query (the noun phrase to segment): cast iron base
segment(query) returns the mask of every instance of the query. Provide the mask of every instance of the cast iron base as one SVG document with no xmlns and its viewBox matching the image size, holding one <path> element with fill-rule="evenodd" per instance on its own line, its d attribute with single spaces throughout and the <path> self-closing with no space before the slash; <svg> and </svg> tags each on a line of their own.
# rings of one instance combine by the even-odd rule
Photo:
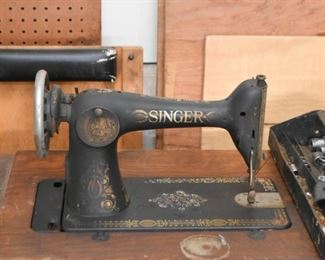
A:
<svg viewBox="0 0 325 260">
<path fill-rule="evenodd" d="M 291 223 L 285 209 L 279 205 L 272 208 L 252 208 L 239 205 L 235 200 L 236 195 L 246 191 L 248 186 L 247 179 L 240 177 L 210 177 L 208 178 L 133 178 L 125 179 L 124 183 L 130 198 L 130 204 L 127 209 L 111 217 L 101 218 L 89 218 L 74 216 L 64 209 L 64 195 L 65 187 L 64 180 L 46 180 L 39 183 L 35 203 L 32 221 L 32 229 L 36 231 L 134 231 L 200 230 L 277 229 L 288 228 Z M 257 178 L 256 192 L 277 193 L 275 186 L 269 179 L 263 179 Z"/>
</svg>

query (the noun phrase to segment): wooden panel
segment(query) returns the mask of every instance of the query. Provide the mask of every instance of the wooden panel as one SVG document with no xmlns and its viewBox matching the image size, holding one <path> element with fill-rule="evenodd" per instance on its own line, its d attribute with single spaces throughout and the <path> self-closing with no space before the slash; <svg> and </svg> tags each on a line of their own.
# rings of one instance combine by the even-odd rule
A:
<svg viewBox="0 0 325 260">
<path fill-rule="evenodd" d="M 7 183 L 9 179 L 9 176 L 11 172 L 12 165 L 14 158 L 14 156 L 10 155 L 6 155 L 2 154 L 1 156 L 0 154 L 0 207 L 1 209 L 3 199 L 5 194 Z"/>
<path fill-rule="evenodd" d="M 317 253 L 299 216 L 291 198 L 271 158 L 267 160 L 259 173 L 260 177 L 269 177 L 274 181 L 282 197 L 293 225 L 287 230 L 266 231 L 259 233 L 253 233 L 245 231 L 219 231 L 158 232 L 111 232 L 107 241 L 93 241 L 91 233 L 54 233 L 50 234 L 33 232 L 30 228 L 30 223 L 37 184 L 40 180 L 50 178 L 62 178 L 64 174 L 64 153 L 52 152 L 46 160 L 36 159 L 34 153 L 23 152 L 17 154 L 12 174 L 8 184 L 7 191 L 3 206 L 0 210 L 0 259 L 33 258 L 60 259 L 64 258 L 81 259 L 95 258 L 102 259 L 186 259 L 180 248 L 180 243 L 189 236 L 198 235 L 205 237 L 222 235 L 230 247 L 229 259 L 317 259 Z M 159 176 L 190 177 L 205 176 L 247 176 L 246 166 L 237 151 L 155 151 L 123 152 L 119 155 L 122 174 L 126 177 L 147 176 Z M 203 252 L 210 252 L 205 259 L 218 259 L 218 257 L 210 257 L 221 255 L 217 245 L 213 248 L 203 248 Z"/>
<path fill-rule="evenodd" d="M 216 149 L 231 150 L 236 149 L 235 145 L 234 145 L 230 135 L 229 134 L 226 130 L 219 128 L 203 128 L 201 138 L 202 136 L 202 145 L 201 149 L 206 150 L 212 150 Z M 273 125 L 265 125 L 263 131 L 263 140 L 262 147 L 264 150 L 269 149 L 268 146 L 268 139 L 270 128 Z"/>
<path fill-rule="evenodd" d="M 129 47 L 124 47 L 121 60 L 121 65 L 120 69 L 121 73 L 120 77 L 122 81 L 122 91 L 137 93 L 143 93 L 143 54 L 142 49 L 138 48 L 137 49 Z M 120 139 L 119 144 L 119 149 L 138 149 L 142 148 L 143 144 L 142 139 L 143 135 L 141 131 L 135 131 L 137 132 L 132 132 L 125 135 Z"/>
<path fill-rule="evenodd" d="M 34 93 L 33 82 L 0 82 L 0 101 L 1 105 L 0 116 L 0 150 L 4 153 L 14 153 L 18 150 L 30 150 L 34 149 L 33 125 L 33 97 Z M 112 88 L 129 92 L 133 92 L 142 93 L 143 69 L 142 71 L 143 56 L 141 48 L 135 48 L 128 47 L 124 48 L 117 48 L 117 79 L 115 83 L 105 82 L 57 82 L 66 93 L 73 93 L 77 86 L 80 91 L 89 88 Z M 60 134 L 54 136 L 51 140 L 51 144 L 50 149 L 57 150 L 67 150 L 68 146 L 68 127 L 66 123 L 62 123 L 60 127 Z M 119 149 L 133 149 L 142 147 L 142 133 L 130 133 L 121 138 L 119 145 Z M 134 57 L 129 60 L 130 53 Z"/>
<path fill-rule="evenodd" d="M 325 35 L 325 0 L 292 0 L 288 1 L 270 0 L 266 1 L 258 0 L 221 0 L 217 1 L 205 0 L 161 0 L 161 6 L 164 17 L 163 24 L 159 29 L 164 31 L 164 56 L 158 64 L 158 72 L 161 65 L 164 70 L 163 78 L 158 81 L 158 92 L 170 97 L 192 99 L 201 99 L 203 94 L 204 41 L 206 35 L 321 35 Z M 201 148 L 200 129 L 184 131 L 180 130 L 164 130 L 163 147 L 168 148 L 173 147 L 180 148 L 192 147 Z"/>
<path fill-rule="evenodd" d="M 92 45 L 97 45 L 101 43 L 101 0 L 43 0 L 1 0 L 0 5 L 0 45 Z"/>
<path fill-rule="evenodd" d="M 206 41 L 205 60 L 204 100 L 217 100 L 227 97 L 239 83 L 258 74 L 265 74 L 267 77 L 268 89 L 265 121 L 268 126 L 277 123 L 281 122 L 310 111 L 318 109 L 325 109 L 325 37 L 317 36 L 302 37 L 288 36 L 208 36 Z M 220 130 L 206 129 L 202 129 L 202 148 L 217 148 L 221 149 L 230 148 L 234 148 L 233 144 L 226 142 L 218 142 L 220 133 Z M 267 142 L 268 135 L 264 135 L 264 148 L 267 148 Z M 215 137 L 212 136 L 215 131 Z"/>
</svg>

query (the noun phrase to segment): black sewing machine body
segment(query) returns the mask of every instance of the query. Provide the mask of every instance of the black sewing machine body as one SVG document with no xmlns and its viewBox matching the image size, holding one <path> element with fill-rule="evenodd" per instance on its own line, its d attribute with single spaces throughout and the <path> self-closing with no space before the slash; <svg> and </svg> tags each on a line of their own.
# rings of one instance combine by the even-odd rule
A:
<svg viewBox="0 0 325 260">
<path fill-rule="evenodd" d="M 117 144 L 119 137 L 128 132 L 149 129 L 185 127 L 222 127 L 228 131 L 246 163 L 253 173 L 259 168 L 261 160 L 261 141 L 263 125 L 266 89 L 266 83 L 262 76 L 242 82 L 229 97 L 223 100 L 206 102 L 177 100 L 140 95 L 109 90 L 88 90 L 76 95 L 70 95 L 64 94 L 57 85 L 49 90 L 47 77 L 45 71 L 40 71 L 36 77 L 35 92 L 36 99 L 35 112 L 36 116 L 35 133 L 35 138 L 39 156 L 46 156 L 50 138 L 58 128 L 61 121 L 67 121 L 69 125 L 69 149 L 66 159 L 66 176 L 64 180 L 43 183 L 43 189 L 47 191 L 50 186 L 56 185 L 60 190 L 54 200 L 57 207 L 55 222 L 59 229 L 76 231 L 97 230 L 123 229 L 123 223 L 136 215 L 135 211 L 143 211 L 145 215 L 139 224 L 151 217 L 146 215 L 152 208 L 143 208 L 143 202 L 135 202 L 138 193 L 154 192 L 155 188 L 149 188 L 145 190 L 151 180 L 147 179 L 143 181 L 133 180 L 127 180 L 127 189 L 123 186 L 118 163 Z M 48 229 L 49 218 L 45 219 L 41 209 L 47 202 L 39 193 L 36 200 L 32 227 L 36 230 Z M 182 225 L 170 225 L 169 228 L 178 228 Z M 148 201 L 154 201 L 150 197 L 142 199 Z M 241 185 L 248 186 L 246 179 Z M 132 191 L 132 196 L 128 196 L 128 190 Z M 172 214 L 171 219 L 179 215 Z M 157 224 L 153 224 L 149 221 L 153 226 L 157 228 Z M 193 229 L 200 225 L 192 225 Z M 203 178 L 201 184 L 207 181 Z M 198 218 L 203 218 L 199 213 Z M 198 214 L 195 210 L 192 214 Z M 185 193 L 180 194 L 186 197 Z"/>
</svg>

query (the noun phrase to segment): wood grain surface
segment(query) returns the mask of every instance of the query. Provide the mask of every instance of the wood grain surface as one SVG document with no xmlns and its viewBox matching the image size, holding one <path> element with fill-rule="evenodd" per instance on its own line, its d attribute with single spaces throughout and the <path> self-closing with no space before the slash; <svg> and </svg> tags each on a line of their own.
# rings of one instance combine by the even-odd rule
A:
<svg viewBox="0 0 325 260">
<path fill-rule="evenodd" d="M 186 259 L 180 248 L 181 241 L 193 235 L 223 236 L 230 246 L 230 252 L 229 259 L 286 259 L 312 259 L 317 258 L 317 254 L 287 190 L 270 156 L 266 160 L 259 177 L 270 177 L 276 184 L 292 221 L 292 227 L 286 230 L 273 230 L 266 231 L 258 238 L 245 231 L 181 232 L 121 232 L 111 233 L 108 241 L 93 241 L 90 233 L 35 233 L 30 228 L 30 223 L 37 183 L 44 179 L 64 176 L 64 152 L 51 152 L 48 158 L 43 160 L 36 158 L 33 152 L 19 152 L 16 157 L 11 176 L 8 185 L 4 204 L 0 212 L 0 259 L 17 258 L 38 258 L 105 259 Z M 133 151 L 123 152 L 119 154 L 121 170 L 123 177 L 146 176 L 171 176 L 175 177 L 188 176 L 246 176 L 246 166 L 237 151 L 157 151 Z"/>
<path fill-rule="evenodd" d="M 240 82 L 260 74 L 266 75 L 268 85 L 264 135 L 264 149 L 268 149 L 267 143 L 269 128 L 273 125 L 314 110 L 325 110 L 325 37 L 317 36 L 207 36 L 205 51 L 204 92 L 203 100 L 218 100 L 227 97 Z M 202 149 L 236 149 L 230 138 L 223 138 L 224 134 L 222 130 L 202 128 Z"/>
<path fill-rule="evenodd" d="M 0 101 L 1 105 L 0 116 L 0 149 L 2 153 L 9 153 L 13 154 L 18 150 L 30 150 L 34 149 L 33 123 L 33 109 L 34 91 L 33 82 L 0 82 Z M 117 90 L 122 90 L 128 92 L 142 93 L 143 75 L 143 53 L 142 48 L 136 47 L 117 47 L 117 79 L 115 83 L 105 82 L 50 82 L 60 85 L 65 93 L 74 93 L 76 87 L 80 91 L 89 88 L 111 88 Z M 56 150 L 67 150 L 68 146 L 68 127 L 66 123 L 62 123 L 60 127 L 60 133 L 52 138 L 50 148 Z M 119 146 L 120 149 L 136 149 L 142 147 L 142 133 L 135 132 L 127 134 L 120 139 Z M 132 59 L 128 58 L 132 55 Z M 51 75 L 48 76 L 51 80 Z"/>
<path fill-rule="evenodd" d="M 163 66 L 163 75 L 158 82 L 158 93 L 163 93 L 164 96 L 170 97 L 201 100 L 203 96 L 203 81 L 205 37 L 211 35 L 325 35 L 325 0 L 292 0 L 288 1 L 270 0 L 266 1 L 260 0 L 222 0 L 218 1 L 204 0 L 161 0 L 160 9 L 164 16 L 159 29 L 164 31 L 163 36 L 164 56 L 158 64 L 158 72 L 159 66 Z M 185 130 L 163 130 L 163 148 L 201 148 L 201 133 L 200 129 Z"/>
</svg>

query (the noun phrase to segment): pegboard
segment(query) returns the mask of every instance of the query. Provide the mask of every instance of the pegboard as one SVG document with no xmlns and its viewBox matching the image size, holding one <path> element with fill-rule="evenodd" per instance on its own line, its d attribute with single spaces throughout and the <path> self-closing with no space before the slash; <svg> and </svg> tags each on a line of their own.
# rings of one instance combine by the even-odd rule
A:
<svg viewBox="0 0 325 260">
<path fill-rule="evenodd" d="M 79 45 L 101 45 L 101 0 L 6 0 L 0 0 L 0 46 L 7 45 Z"/>
</svg>

